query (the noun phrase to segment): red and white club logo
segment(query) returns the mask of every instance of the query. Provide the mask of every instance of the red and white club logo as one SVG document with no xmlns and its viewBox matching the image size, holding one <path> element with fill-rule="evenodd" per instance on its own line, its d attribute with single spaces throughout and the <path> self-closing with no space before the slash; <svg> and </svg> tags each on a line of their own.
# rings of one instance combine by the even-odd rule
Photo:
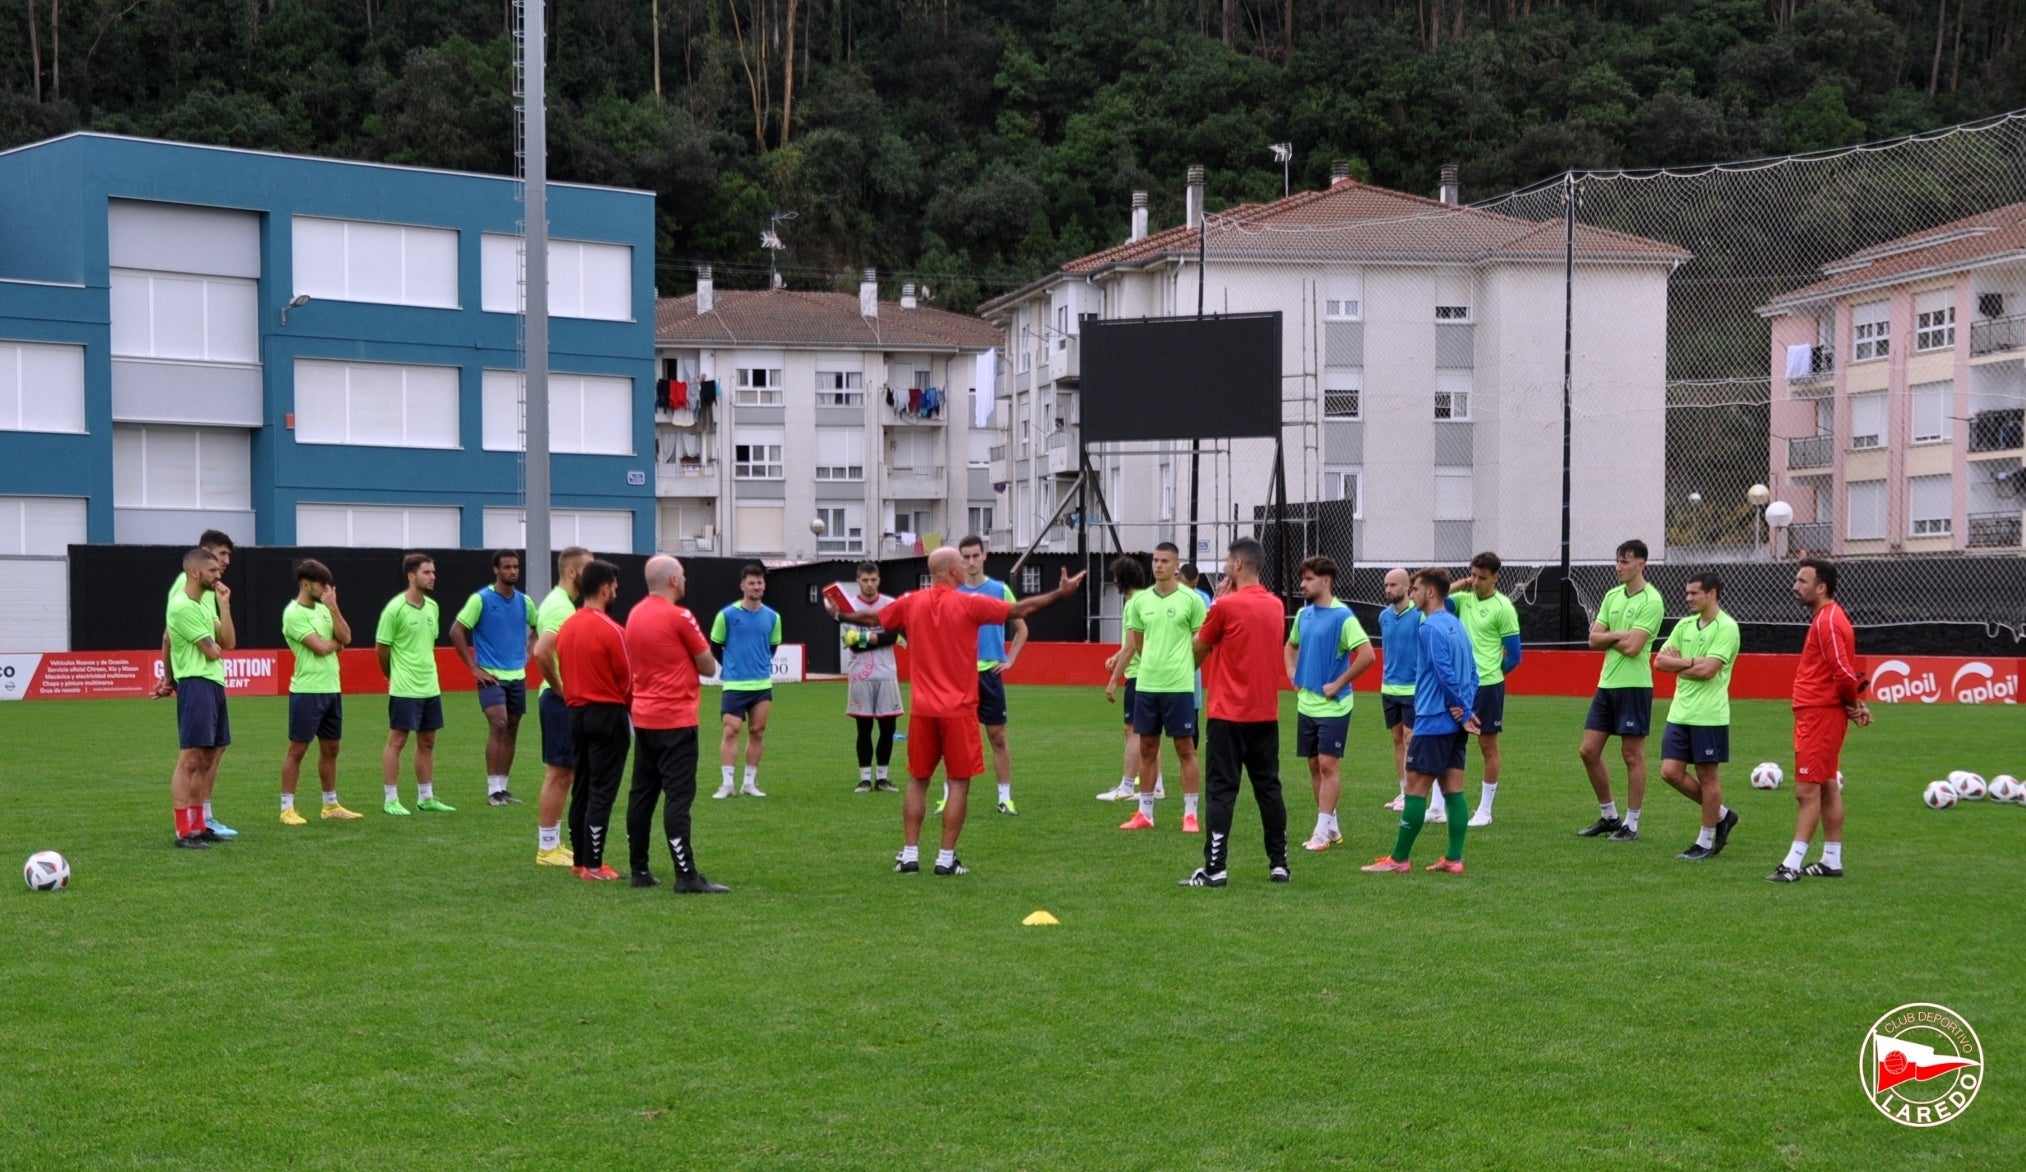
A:
<svg viewBox="0 0 2026 1172">
<path fill-rule="evenodd" d="M 1888 1012 L 1873 1025 L 1860 1054 L 1860 1080 L 1874 1106 L 1887 1117 L 1910 1127 L 1932 1127 L 1957 1118 L 1973 1101 L 1984 1077 L 1983 1051 L 1973 1028 L 1955 1011 L 1931 1003 L 1911 1003 Z"/>
</svg>

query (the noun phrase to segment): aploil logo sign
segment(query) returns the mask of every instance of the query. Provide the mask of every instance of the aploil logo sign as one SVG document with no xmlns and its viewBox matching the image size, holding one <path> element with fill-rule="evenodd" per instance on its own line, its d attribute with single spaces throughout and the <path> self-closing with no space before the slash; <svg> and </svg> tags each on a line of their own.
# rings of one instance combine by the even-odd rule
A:
<svg viewBox="0 0 2026 1172">
<path fill-rule="evenodd" d="M 1879 703 L 2017 704 L 2020 696 L 2020 659 L 1974 660 L 1937 657 L 1908 657 L 1875 660 L 1872 667 L 1870 696 Z"/>
</svg>

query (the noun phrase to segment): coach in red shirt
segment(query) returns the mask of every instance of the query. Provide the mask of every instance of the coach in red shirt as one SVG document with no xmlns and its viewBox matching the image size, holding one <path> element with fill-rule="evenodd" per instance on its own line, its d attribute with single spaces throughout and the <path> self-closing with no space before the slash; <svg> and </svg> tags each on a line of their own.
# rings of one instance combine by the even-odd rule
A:
<svg viewBox="0 0 2026 1172">
<path fill-rule="evenodd" d="M 1797 601 L 1811 610 L 1811 618 L 1794 679 L 1793 698 L 1797 825 L 1789 853 L 1767 878 L 1771 882 L 1793 882 L 1803 877 L 1842 877 L 1841 846 L 1844 816 L 1840 776 L 1840 753 L 1849 724 L 1868 725 L 1872 716 L 1861 696 L 1867 684 L 1857 665 L 1854 628 L 1835 597 L 1838 570 L 1832 562 L 1809 558 L 1799 562 L 1792 588 Z M 1802 865 L 1818 822 L 1823 830 L 1822 854 L 1818 862 Z"/>
<path fill-rule="evenodd" d="M 625 625 L 625 643 L 632 674 L 631 718 L 635 731 L 634 766 L 626 811 L 632 886 L 653 887 L 657 882 L 649 867 L 653 814 L 658 800 L 663 800 L 663 831 L 675 868 L 674 890 L 679 893 L 726 893 L 730 888 L 710 882 L 696 867 L 691 836 L 691 810 L 697 789 L 699 678 L 717 673 L 717 663 L 693 614 L 679 604 L 686 591 L 686 577 L 678 559 L 658 554 L 645 564 L 647 596 L 630 610 Z"/>
<path fill-rule="evenodd" d="M 605 841 L 628 750 L 628 707 L 631 697 L 631 676 L 622 628 L 607 612 L 616 593 L 618 570 L 612 563 L 595 560 L 584 567 L 579 580 L 582 605 L 558 631 L 556 652 L 561 673 L 569 682 L 567 698 L 575 757 L 575 778 L 569 814 L 576 873 L 585 880 L 615 880 L 621 876 L 603 862 Z"/>
<path fill-rule="evenodd" d="M 1282 647 L 1286 636 L 1286 610 L 1281 600 L 1260 585 L 1265 550 L 1259 541 L 1243 537 L 1230 544 L 1224 581 L 1193 644 L 1196 660 L 1203 668 L 1208 702 L 1206 787 L 1209 813 L 1204 865 L 1182 881 L 1182 886 L 1221 887 L 1227 883 L 1228 844 L 1242 769 L 1249 776 L 1261 816 L 1265 849 L 1273 882 L 1289 882 L 1285 807 L 1278 772 L 1279 684 L 1285 673 Z"/>
<path fill-rule="evenodd" d="M 826 600 L 826 608 L 834 618 L 856 625 L 906 631 L 910 650 L 911 700 L 907 739 L 910 782 L 903 801 L 904 844 L 896 859 L 896 873 L 919 872 L 918 844 L 930 778 L 941 762 L 949 788 L 935 873 L 945 876 L 969 873 L 954 853 L 967 812 L 969 779 L 984 771 L 978 716 L 977 634 L 981 627 L 1001 624 L 1040 611 L 1079 590 L 1086 574 L 1063 571 L 1058 589 L 1015 602 L 957 590 L 965 575 L 958 550 L 942 546 L 928 556 L 930 587 L 908 593 L 881 610 L 840 613 Z"/>
</svg>

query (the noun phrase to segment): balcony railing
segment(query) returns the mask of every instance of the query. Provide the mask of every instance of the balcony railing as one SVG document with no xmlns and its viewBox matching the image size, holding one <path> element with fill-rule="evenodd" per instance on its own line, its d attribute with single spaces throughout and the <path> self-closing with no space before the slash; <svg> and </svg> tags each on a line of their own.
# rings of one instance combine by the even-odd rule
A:
<svg viewBox="0 0 2026 1172">
<path fill-rule="evenodd" d="M 1970 418 L 1969 439 L 1969 452 L 2005 451 L 2026 446 L 2026 408 L 2012 408 L 1978 412 Z"/>
<path fill-rule="evenodd" d="M 1972 323 L 1970 338 L 1970 351 L 1972 356 L 2026 349 L 2026 314 L 1982 320 Z"/>
<path fill-rule="evenodd" d="M 1789 470 L 1807 469 L 1827 467 L 1833 463 L 1834 451 L 1834 436 L 1810 436 L 1789 438 L 1787 466 Z"/>
<path fill-rule="evenodd" d="M 677 463 L 656 463 L 656 488 L 658 496 L 686 496 L 713 495 L 721 466 L 717 462 Z"/>
<path fill-rule="evenodd" d="M 887 474 L 888 480 L 901 479 L 939 479 L 944 476 L 945 470 L 943 465 L 912 465 L 908 466 L 888 466 Z"/>
<path fill-rule="evenodd" d="M 1832 378 L 1834 373 L 1835 359 L 1833 347 L 1817 345 L 1812 348 L 1806 372 L 1789 377 L 1787 381 L 1790 386 L 1812 384 Z"/>
<path fill-rule="evenodd" d="M 990 446 L 988 454 L 988 459 L 993 462 L 1003 461 L 1007 459 L 1008 452 L 1007 445 L 1003 444 Z"/>
<path fill-rule="evenodd" d="M 2018 548 L 2022 542 L 2022 513 L 2016 509 L 2004 512 L 1967 514 L 1967 548 Z"/>
<path fill-rule="evenodd" d="M 1788 550 L 1796 553 L 1805 550 L 1812 554 L 1822 554 L 1828 552 L 1833 543 L 1833 523 L 1828 521 L 1793 523 L 1788 530 Z"/>
</svg>

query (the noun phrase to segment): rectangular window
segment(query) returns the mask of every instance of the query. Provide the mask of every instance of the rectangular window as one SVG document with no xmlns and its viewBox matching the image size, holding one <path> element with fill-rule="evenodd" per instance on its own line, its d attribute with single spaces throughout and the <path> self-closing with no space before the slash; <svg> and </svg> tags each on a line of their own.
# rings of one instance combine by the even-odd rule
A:
<svg viewBox="0 0 2026 1172">
<path fill-rule="evenodd" d="M 758 428 L 738 428 L 734 437 L 734 478 L 746 480 L 778 480 L 784 478 L 784 433 L 782 429 Z M 779 542 L 766 548 L 778 548 Z"/>
<path fill-rule="evenodd" d="M 1912 476 L 1908 481 L 1909 537 L 1947 536 L 1952 530 L 1953 497 L 1951 475 Z"/>
<path fill-rule="evenodd" d="M 1353 269 L 1328 273 L 1323 281 L 1323 316 L 1325 320 L 1353 321 L 1360 320 L 1362 315 L 1362 270 Z"/>
<path fill-rule="evenodd" d="M 905 471 L 920 475 L 933 475 L 941 470 L 937 462 L 937 433 L 922 429 L 900 429 L 890 433 L 888 442 L 890 455 L 889 467 L 896 471 Z"/>
<path fill-rule="evenodd" d="M 1858 362 L 1888 357 L 1890 352 L 1889 329 L 1890 302 L 1881 300 L 1852 307 L 1852 362 Z"/>
<path fill-rule="evenodd" d="M 113 427 L 114 507 L 196 510 L 246 510 L 251 508 L 250 435 L 245 430 L 123 425 Z"/>
<path fill-rule="evenodd" d="M 1945 442 L 1952 437 L 1951 407 L 1953 402 L 1953 381 L 1945 380 L 1913 385 L 1909 390 L 1912 403 L 1912 428 L 1911 441 L 1915 444 Z"/>
<path fill-rule="evenodd" d="M 1326 466 L 1324 470 L 1323 489 L 1323 499 L 1351 502 L 1353 519 L 1362 519 L 1361 469 L 1348 466 Z"/>
<path fill-rule="evenodd" d="M 68 545 L 85 543 L 87 539 L 87 501 L 77 498 L 0 496 L 0 556 L 66 556 Z"/>
<path fill-rule="evenodd" d="M 553 239 L 549 243 L 549 307 L 553 316 L 597 320 L 632 321 L 632 247 L 627 245 Z M 482 308 L 488 312 L 517 313 L 522 311 L 523 237 L 488 233 L 481 240 Z"/>
<path fill-rule="evenodd" d="M 1846 537 L 1850 540 L 1875 540 L 1885 538 L 1887 530 L 1886 511 L 1886 481 L 1882 480 L 1852 481 L 1847 486 Z"/>
<path fill-rule="evenodd" d="M 259 363 L 257 282 L 243 279 L 164 274 L 114 268 L 110 273 L 110 308 L 112 352 L 113 356 L 252 365 Z"/>
<path fill-rule="evenodd" d="M 967 517 L 969 526 L 968 533 L 988 535 L 994 530 L 994 507 L 989 505 L 981 506 L 973 505 L 968 507 Z"/>
<path fill-rule="evenodd" d="M 779 553 L 785 551 L 784 530 L 785 508 L 778 505 L 752 506 L 741 505 L 734 508 L 735 542 L 735 553 Z"/>
<path fill-rule="evenodd" d="M 865 433 L 862 428 L 820 427 L 816 429 L 815 479 L 819 481 L 864 481 Z"/>
<path fill-rule="evenodd" d="M 377 363 L 351 363 L 298 359 L 295 368 L 294 406 L 296 418 L 294 437 L 297 443 L 444 449 L 460 448 L 459 368 L 443 366 L 411 366 Z"/>
<path fill-rule="evenodd" d="M 1472 520 L 1474 511 L 1473 473 L 1467 468 L 1436 468 L 1434 472 L 1434 495 L 1432 520 Z"/>
<path fill-rule="evenodd" d="M 1175 465 L 1163 460 L 1158 467 L 1160 494 L 1160 519 L 1169 520 L 1175 516 L 1177 490 Z"/>
<path fill-rule="evenodd" d="M 458 507 L 387 506 L 303 503 L 296 506 L 297 545 L 411 550 L 460 548 L 461 511 Z"/>
<path fill-rule="evenodd" d="M 1434 406 L 1434 418 L 1438 420 L 1450 420 L 1463 421 L 1471 418 L 1470 393 L 1472 382 L 1470 371 L 1436 371 Z"/>
<path fill-rule="evenodd" d="M 84 346 L 0 341 L 0 431 L 14 431 L 85 434 Z M 0 511 L 0 528 L 4 528 L 5 513 Z"/>
<path fill-rule="evenodd" d="M 624 510 L 588 510 L 554 509 L 551 513 L 551 547 L 561 549 L 575 544 L 599 552 L 631 552 L 633 548 L 634 513 Z M 518 508 L 487 507 L 482 511 L 482 545 L 491 548 L 522 548 L 525 543 L 525 510 Z"/>
<path fill-rule="evenodd" d="M 1331 419 L 1361 419 L 1362 368 L 1328 368 L 1323 371 L 1324 417 Z"/>
<path fill-rule="evenodd" d="M 1923 352 L 1953 349 L 1955 338 L 1955 317 L 1954 290 L 1950 288 L 1918 294 L 1915 298 L 1915 352 Z"/>
<path fill-rule="evenodd" d="M 550 452 L 566 454 L 632 455 L 634 448 L 633 423 L 633 381 L 625 377 L 551 373 L 549 380 Z M 482 379 L 482 446 L 488 451 L 523 451 L 525 447 L 525 399 L 523 378 L 518 371 L 486 370 Z"/>
<path fill-rule="evenodd" d="M 1876 392 L 1850 396 L 1851 435 L 1850 450 L 1876 449 L 1883 446 L 1886 432 L 1886 393 Z"/>
<path fill-rule="evenodd" d="M 442 308 L 458 308 L 458 231 L 449 229 L 295 216 L 291 225 L 294 292 L 317 299 Z"/>
<path fill-rule="evenodd" d="M 817 539 L 817 552 L 832 554 L 860 554 L 865 552 L 863 505 L 821 505 L 815 510 L 817 518 L 824 522 L 824 531 Z"/>
<path fill-rule="evenodd" d="M 861 371 L 819 370 L 816 375 L 816 405 L 827 407 L 848 407 L 863 406 L 864 400 Z"/>
<path fill-rule="evenodd" d="M 1041 569 L 1035 565 L 1023 566 L 1020 592 L 1024 595 L 1033 595 L 1041 592 Z"/>
<path fill-rule="evenodd" d="M 1444 323 L 1462 323 L 1471 321 L 1472 290 L 1473 281 L 1471 272 L 1461 269 L 1441 269 L 1436 272 L 1436 301 L 1434 315 L 1436 321 Z"/>
<path fill-rule="evenodd" d="M 779 368 L 736 368 L 734 383 L 734 406 L 780 406 L 783 402 L 783 371 Z"/>
</svg>

